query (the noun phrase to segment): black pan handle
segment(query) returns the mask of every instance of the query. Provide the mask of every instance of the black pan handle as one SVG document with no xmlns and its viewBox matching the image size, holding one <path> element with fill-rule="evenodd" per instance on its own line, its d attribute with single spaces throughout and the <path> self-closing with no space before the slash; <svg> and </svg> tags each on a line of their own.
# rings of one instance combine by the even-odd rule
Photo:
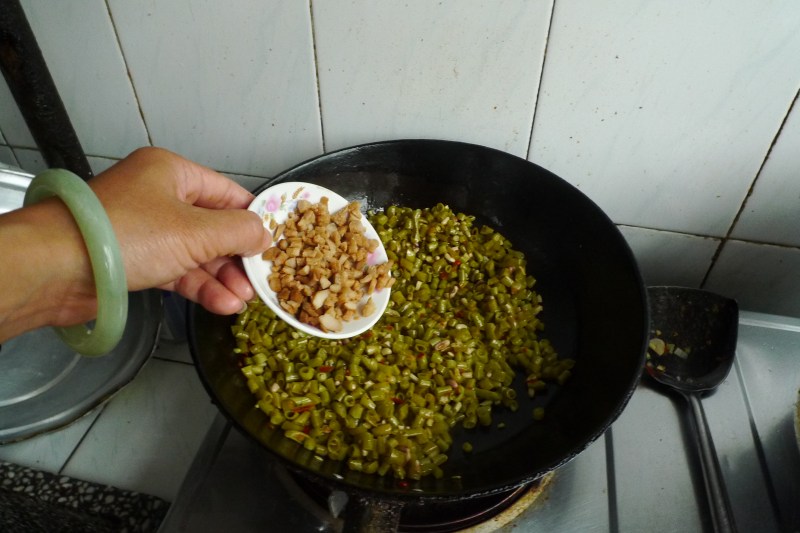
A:
<svg viewBox="0 0 800 533">
<path fill-rule="evenodd" d="M 343 533 L 385 533 L 398 531 L 401 513 L 404 506 L 402 502 L 357 495 L 351 495 L 347 505 Z"/>
</svg>

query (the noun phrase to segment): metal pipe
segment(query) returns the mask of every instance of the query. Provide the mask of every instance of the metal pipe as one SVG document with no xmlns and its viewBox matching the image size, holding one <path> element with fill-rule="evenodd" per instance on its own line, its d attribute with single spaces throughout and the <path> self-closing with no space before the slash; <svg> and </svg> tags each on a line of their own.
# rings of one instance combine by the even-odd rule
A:
<svg viewBox="0 0 800 533">
<path fill-rule="evenodd" d="M 0 68 L 21 113 L 42 155 L 49 167 L 68 169 L 84 179 L 89 179 L 93 174 L 58 92 L 19 0 L 0 0 Z"/>
</svg>

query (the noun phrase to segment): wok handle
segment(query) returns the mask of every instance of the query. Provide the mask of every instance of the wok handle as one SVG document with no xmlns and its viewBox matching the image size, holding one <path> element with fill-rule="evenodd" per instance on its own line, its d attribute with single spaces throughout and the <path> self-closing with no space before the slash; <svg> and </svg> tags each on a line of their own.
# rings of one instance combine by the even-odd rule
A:
<svg viewBox="0 0 800 533">
<path fill-rule="evenodd" d="M 694 420 L 695 437 L 699 448 L 704 481 L 715 532 L 735 533 L 736 529 L 734 518 L 718 459 L 699 394 L 686 394 Z"/>
<path fill-rule="evenodd" d="M 401 502 L 357 495 L 351 495 L 347 504 L 344 525 L 342 533 L 386 533 L 398 531 L 401 514 L 404 504 Z"/>
</svg>

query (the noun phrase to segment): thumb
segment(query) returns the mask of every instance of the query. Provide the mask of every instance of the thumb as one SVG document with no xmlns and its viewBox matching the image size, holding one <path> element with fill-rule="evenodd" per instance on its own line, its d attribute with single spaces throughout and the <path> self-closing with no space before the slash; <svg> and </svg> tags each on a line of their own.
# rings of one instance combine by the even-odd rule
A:
<svg viewBox="0 0 800 533">
<path fill-rule="evenodd" d="M 211 216 L 209 225 L 211 234 L 206 242 L 211 245 L 213 251 L 218 256 L 240 255 L 246 257 L 256 255 L 261 253 L 272 245 L 272 235 L 263 225 L 259 216 L 251 211 L 240 209 L 223 209 L 210 211 Z"/>
</svg>

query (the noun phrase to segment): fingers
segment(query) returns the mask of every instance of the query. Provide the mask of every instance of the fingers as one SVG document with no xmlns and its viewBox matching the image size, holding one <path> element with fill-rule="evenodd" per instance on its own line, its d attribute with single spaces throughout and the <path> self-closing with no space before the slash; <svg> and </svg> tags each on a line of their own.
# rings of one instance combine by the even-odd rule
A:
<svg viewBox="0 0 800 533">
<path fill-rule="evenodd" d="M 245 300 L 233 292 L 214 276 L 202 269 L 194 269 L 175 282 L 174 289 L 184 297 L 198 303 L 212 313 L 223 315 L 230 315 L 241 311 L 245 304 Z"/>
<path fill-rule="evenodd" d="M 240 312 L 247 302 L 255 296 L 255 292 L 238 262 L 230 258 L 220 258 L 190 272 L 175 283 L 172 288 L 185 297 L 198 303 L 213 313 L 224 315 Z"/>
<path fill-rule="evenodd" d="M 202 268 L 226 287 L 230 291 L 246 302 L 255 297 L 255 292 L 238 259 L 226 257 L 219 258 L 203 266 Z"/>
<path fill-rule="evenodd" d="M 145 147 L 136 151 L 113 167 L 92 180 L 92 186 L 105 207 L 122 247 L 129 287 L 143 288 L 155 286 L 174 290 L 214 312 L 227 314 L 239 311 L 244 302 L 253 298 L 254 291 L 241 268 L 230 256 L 259 254 L 271 246 L 271 234 L 264 227 L 258 215 L 246 210 L 254 197 L 250 192 L 217 172 L 162 149 Z"/>
<path fill-rule="evenodd" d="M 222 256 L 239 255 L 247 257 L 259 254 L 266 250 L 272 243 L 271 233 L 265 229 L 259 216 L 247 210 L 229 209 L 209 211 L 206 214 L 206 229 L 203 236 L 203 247 L 215 256 L 203 258 L 200 262 L 204 263 L 216 256 Z"/>
</svg>

